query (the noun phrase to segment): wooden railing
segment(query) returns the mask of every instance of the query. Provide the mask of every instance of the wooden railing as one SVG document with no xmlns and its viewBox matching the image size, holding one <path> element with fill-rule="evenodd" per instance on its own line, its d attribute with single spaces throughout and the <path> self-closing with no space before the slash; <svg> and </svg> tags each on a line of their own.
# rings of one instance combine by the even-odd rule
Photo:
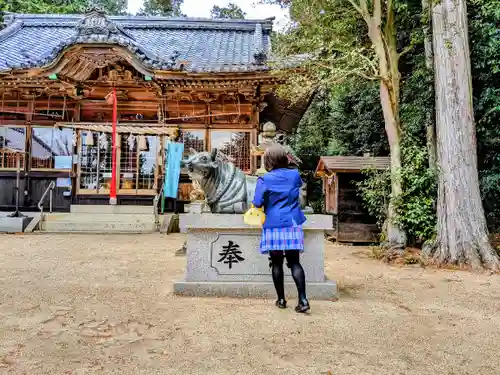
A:
<svg viewBox="0 0 500 375">
<path fill-rule="evenodd" d="M 164 189 L 164 178 L 162 178 L 161 181 L 161 185 L 160 189 L 158 193 L 155 197 L 153 202 L 154 214 L 155 224 L 158 231 L 160 230 L 161 225 L 159 216 L 160 216 L 158 205 L 163 193 Z"/>
<path fill-rule="evenodd" d="M 20 155 L 20 168 L 24 170 L 25 160 L 26 156 L 24 152 L 20 151 L 16 151 L 10 150 L 0 149 L 0 169 L 13 169 L 13 170 L 17 168 L 17 156 Z"/>
<path fill-rule="evenodd" d="M 46 197 L 48 193 L 49 195 L 49 212 L 52 213 L 53 203 L 53 191 L 56 186 L 56 184 L 53 180 L 48 186 L 44 192 L 38 204 L 38 207 L 40 211 L 41 216 L 43 216 L 44 202 L 44 201 Z"/>
</svg>

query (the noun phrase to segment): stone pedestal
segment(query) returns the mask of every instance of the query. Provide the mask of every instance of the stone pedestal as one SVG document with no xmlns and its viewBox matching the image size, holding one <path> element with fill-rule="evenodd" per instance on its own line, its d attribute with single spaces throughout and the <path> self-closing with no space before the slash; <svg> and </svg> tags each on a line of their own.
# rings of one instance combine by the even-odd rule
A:
<svg viewBox="0 0 500 375">
<path fill-rule="evenodd" d="M 174 292 L 179 295 L 198 296 L 218 296 L 275 298 L 276 294 L 272 281 L 268 256 L 259 254 L 260 229 L 247 226 L 243 220 L 243 215 L 219 214 L 205 214 L 198 215 L 188 214 L 180 215 L 180 224 L 181 232 L 187 232 L 187 263 L 185 280 L 174 283 Z M 308 219 L 304 226 L 305 238 L 305 251 L 301 257 L 301 262 L 305 270 L 306 276 L 308 297 L 312 299 L 330 299 L 336 296 L 336 283 L 325 279 L 324 268 L 324 231 L 333 229 L 331 216 L 321 215 L 307 215 Z M 285 264 L 285 288 L 288 296 L 296 298 L 296 289 L 290 271 Z"/>
<path fill-rule="evenodd" d="M 0 233 L 22 233 L 31 221 L 34 218 L 30 217 L 16 217 L 0 216 Z"/>
</svg>

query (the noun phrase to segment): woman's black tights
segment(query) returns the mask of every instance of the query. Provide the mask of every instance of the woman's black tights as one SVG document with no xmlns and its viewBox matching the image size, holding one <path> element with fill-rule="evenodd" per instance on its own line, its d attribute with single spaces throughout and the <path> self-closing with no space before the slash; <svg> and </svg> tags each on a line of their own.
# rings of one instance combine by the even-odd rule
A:
<svg viewBox="0 0 500 375">
<path fill-rule="evenodd" d="M 278 300 L 285 299 L 284 284 L 284 274 L 283 267 L 284 259 L 286 256 L 287 266 L 291 269 L 291 273 L 297 288 L 299 301 L 303 301 L 306 300 L 306 287 L 304 270 L 300 262 L 300 251 L 290 250 L 285 252 L 280 250 L 281 251 L 271 251 L 270 254 L 273 282 L 278 296 Z"/>
</svg>

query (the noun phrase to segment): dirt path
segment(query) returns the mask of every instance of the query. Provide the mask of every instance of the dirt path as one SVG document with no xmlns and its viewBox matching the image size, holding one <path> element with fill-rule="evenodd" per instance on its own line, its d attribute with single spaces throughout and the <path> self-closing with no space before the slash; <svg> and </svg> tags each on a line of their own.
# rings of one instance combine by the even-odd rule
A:
<svg viewBox="0 0 500 375">
<path fill-rule="evenodd" d="M 366 257 L 366 248 L 328 245 L 327 270 L 329 277 L 338 280 L 341 290 L 340 302 L 313 302 L 311 316 L 298 316 L 290 309 L 284 311 L 275 309 L 272 301 L 256 300 L 181 298 L 171 295 L 171 282 L 182 277 L 186 258 L 173 255 L 183 241 L 183 236 L 144 235 L 140 236 L 43 235 L 15 236 L 0 235 L 0 374 L 54 375 L 61 374 L 118 374 L 122 375 L 171 374 L 181 375 L 202 374 L 322 374 L 349 375 L 498 374 L 500 346 L 500 277 L 457 272 L 389 267 Z"/>
</svg>

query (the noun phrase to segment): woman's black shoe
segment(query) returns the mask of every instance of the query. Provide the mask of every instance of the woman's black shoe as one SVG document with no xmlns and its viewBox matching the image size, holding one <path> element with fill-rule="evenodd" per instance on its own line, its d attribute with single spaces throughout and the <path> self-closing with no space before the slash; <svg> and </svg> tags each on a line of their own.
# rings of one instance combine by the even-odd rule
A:
<svg viewBox="0 0 500 375">
<path fill-rule="evenodd" d="M 286 307 L 286 300 L 282 299 L 280 299 L 276 301 L 276 306 L 282 309 L 285 309 Z"/>
<path fill-rule="evenodd" d="M 296 312 L 299 313 L 304 313 L 310 310 L 310 306 L 308 301 L 305 298 L 304 300 L 299 302 L 295 309 Z"/>
</svg>

